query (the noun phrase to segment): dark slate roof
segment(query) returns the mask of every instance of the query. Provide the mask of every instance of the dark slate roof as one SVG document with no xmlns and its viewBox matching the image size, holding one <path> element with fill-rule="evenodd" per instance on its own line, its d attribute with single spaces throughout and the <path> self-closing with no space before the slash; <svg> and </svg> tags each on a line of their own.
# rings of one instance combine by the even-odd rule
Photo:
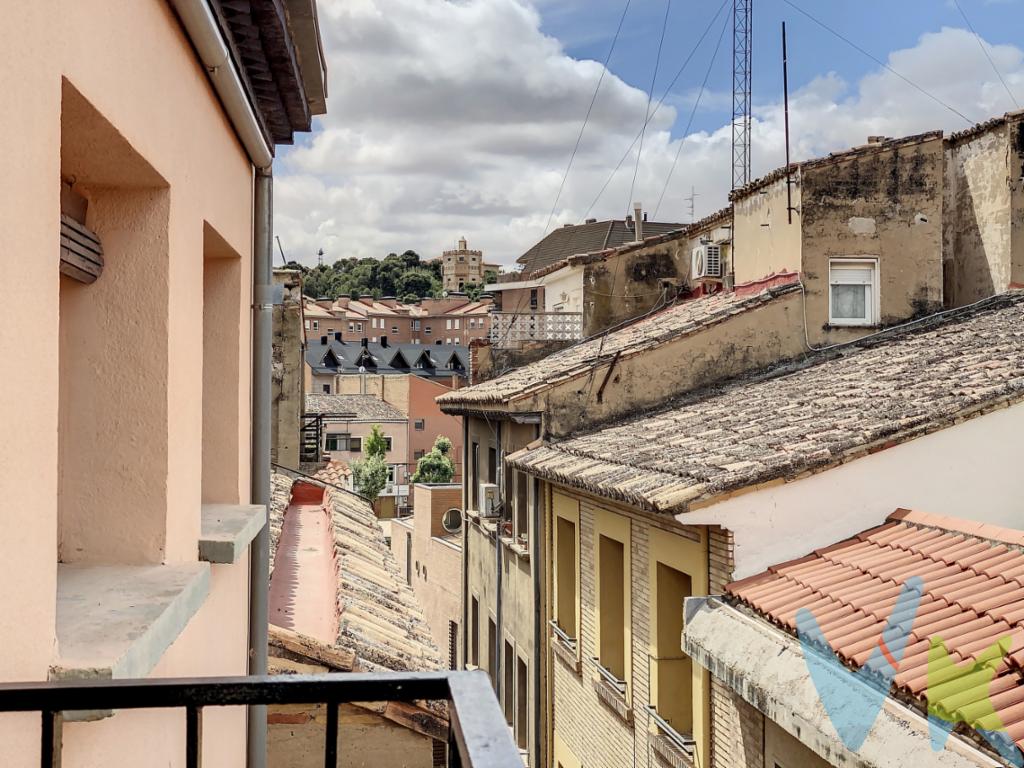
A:
<svg viewBox="0 0 1024 768">
<path fill-rule="evenodd" d="M 792 479 L 939 430 L 986 411 L 1024 400 L 1024 291 L 1013 291 L 973 307 L 935 317 L 814 357 L 800 366 L 781 366 L 759 378 L 738 380 L 675 400 L 656 414 L 635 418 L 604 429 L 519 451 L 509 458 L 510 467 L 655 511 L 685 512 L 691 503 L 768 482 Z"/>
<path fill-rule="evenodd" d="M 635 240 L 635 232 L 631 225 L 628 229 L 625 220 L 611 220 L 587 224 L 566 226 L 553 231 L 516 260 L 524 265 L 523 276 L 574 255 L 599 251 L 620 246 Z M 677 223 L 643 222 L 643 233 L 645 238 L 683 229 L 688 225 Z"/>
<path fill-rule="evenodd" d="M 305 413 L 342 414 L 355 414 L 355 420 L 383 420 L 387 421 L 406 420 L 407 416 L 397 408 L 373 395 L 353 394 L 334 394 L 306 393 L 305 398 Z"/>
<path fill-rule="evenodd" d="M 345 342 L 330 338 L 325 346 L 318 337 L 309 341 L 305 358 L 315 374 L 358 374 L 360 366 L 366 367 L 366 372 L 382 374 L 397 374 L 410 373 L 426 378 L 446 378 L 453 375 L 466 376 L 469 368 L 469 352 L 466 346 L 446 344 L 389 344 L 386 348 L 378 343 L 368 343 L 365 349 L 357 342 Z"/>
</svg>

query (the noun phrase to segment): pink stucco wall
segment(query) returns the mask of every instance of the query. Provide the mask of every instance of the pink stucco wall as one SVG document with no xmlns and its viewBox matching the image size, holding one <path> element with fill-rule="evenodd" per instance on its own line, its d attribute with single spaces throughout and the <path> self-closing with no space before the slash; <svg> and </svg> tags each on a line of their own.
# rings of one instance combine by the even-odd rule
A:
<svg viewBox="0 0 1024 768">
<path fill-rule="evenodd" d="M 0 359 L 6 360 L 0 418 L 10 439 L 0 442 L 0 525 L 12 535 L 0 536 L 1 680 L 43 680 L 55 656 L 55 601 L 58 552 L 69 562 L 180 563 L 196 560 L 204 472 L 231 478 L 210 500 L 248 501 L 249 440 L 252 171 L 167 1 L 145 0 L 112 4 L 98 0 L 35 0 L 5 7 L 5 44 L 0 49 L 0 90 L 19 145 L 0 159 L 0 225 L 6 236 L 0 254 L 6 274 L 17 277 L 17 288 L 6 293 L 0 333 Z M 236 375 L 218 383 L 228 391 L 221 404 L 234 412 L 215 457 L 203 453 L 203 255 L 207 225 L 237 256 L 234 326 L 241 340 L 231 351 Z M 245 564 L 215 567 L 214 588 L 202 609 L 164 657 L 154 674 L 230 674 L 244 672 L 247 590 Z M 102 722 L 67 726 L 65 765 L 182 765 L 182 713 L 118 714 Z M 58 238 L 62 170 L 91 201 L 87 220 L 110 245 L 107 271 L 93 287 L 110 316 L 77 305 L 83 325 L 61 328 Z M 210 712 L 206 730 L 209 765 L 240 765 L 243 714 Z M 4 766 L 38 765 L 38 716 L 0 718 Z M 77 151 L 62 153 L 62 101 L 77 108 L 87 105 L 114 129 L 120 142 L 79 130 Z M 141 249 L 135 214 L 142 204 L 156 238 Z M 147 180 L 140 188 L 122 186 L 130 178 Z M 58 422 L 71 443 L 59 444 Z M 72 386 L 60 387 L 61 375 L 73 376 Z M 146 269 L 133 269 L 132 254 Z"/>
</svg>

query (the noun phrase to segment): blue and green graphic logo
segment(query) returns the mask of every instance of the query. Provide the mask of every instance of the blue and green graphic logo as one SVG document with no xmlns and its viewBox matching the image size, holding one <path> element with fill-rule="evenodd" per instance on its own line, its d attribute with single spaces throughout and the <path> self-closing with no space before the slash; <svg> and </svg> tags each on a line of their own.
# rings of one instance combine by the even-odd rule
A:
<svg viewBox="0 0 1024 768">
<path fill-rule="evenodd" d="M 916 576 L 905 581 L 879 640 L 866 662 L 857 670 L 849 670 L 830 647 L 812 612 L 801 608 L 796 617 L 798 635 L 809 672 L 830 719 L 845 746 L 855 752 L 861 748 L 882 707 L 899 668 L 924 591 L 923 581 Z M 1010 636 L 1002 637 L 971 661 L 958 665 L 939 636 L 931 637 L 927 665 L 927 691 L 929 731 L 933 750 L 942 750 L 951 731 L 960 722 L 971 724 L 1001 756 L 1015 766 L 1024 767 L 1024 759 L 1008 735 L 991 702 L 988 687 L 1003 659 L 1011 650 Z"/>
</svg>

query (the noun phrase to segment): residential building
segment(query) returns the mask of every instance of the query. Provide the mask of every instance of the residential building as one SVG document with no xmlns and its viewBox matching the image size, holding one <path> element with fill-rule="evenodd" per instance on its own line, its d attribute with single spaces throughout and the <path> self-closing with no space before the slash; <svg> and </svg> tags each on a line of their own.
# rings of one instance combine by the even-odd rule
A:
<svg viewBox="0 0 1024 768">
<path fill-rule="evenodd" d="M 968 509 L 973 522 L 1004 526 L 1018 521 L 1015 458 L 1004 449 L 1015 440 L 1024 416 L 1024 293 L 1015 291 L 949 314 L 930 318 L 745 379 L 694 391 L 647 415 L 629 417 L 597 430 L 531 445 L 507 459 L 507 472 L 538 479 L 544 522 L 539 541 L 550 542 L 550 576 L 544 580 L 543 619 L 554 622 L 544 704 L 548 709 L 552 760 L 563 765 L 621 765 L 636 749 L 662 756 L 669 764 L 748 765 L 744 758 L 729 758 L 743 710 L 736 697 L 681 651 L 679 638 L 686 625 L 679 608 L 684 598 L 723 593 L 727 584 L 856 534 L 880 520 L 894 503 L 949 514 Z M 984 482 L 986 504 L 975 504 L 979 480 Z"/>
<path fill-rule="evenodd" d="M 622 220 L 598 221 L 592 218 L 579 225 L 567 224 L 549 233 L 516 260 L 522 267 L 522 275 L 528 276 L 540 270 L 579 254 L 599 252 L 642 240 L 646 237 L 662 235 L 689 226 L 681 223 L 648 222 L 646 214 L 642 214 L 638 233 L 635 218 L 629 215 Z"/>
<path fill-rule="evenodd" d="M 780 169 L 732 193 L 734 212 L 734 271 L 737 284 L 775 273 L 799 271 L 809 313 L 826 318 L 825 323 L 808 325 L 808 342 L 815 347 L 849 340 L 863 334 L 865 328 L 882 327 L 943 309 L 942 194 L 944 163 L 942 132 L 934 132 L 894 140 L 873 136 L 865 146 Z"/>
<path fill-rule="evenodd" d="M 378 515 L 385 518 L 394 516 L 399 508 L 408 504 L 409 455 L 409 420 L 405 413 L 375 396 L 360 394 L 322 394 L 310 393 L 305 396 L 305 412 L 304 439 L 313 441 L 318 450 L 307 454 L 306 460 L 316 462 L 350 464 L 363 458 L 364 441 L 369 437 L 375 427 L 379 428 L 386 442 L 385 460 L 389 467 L 388 483 L 376 504 Z"/>
<path fill-rule="evenodd" d="M 306 299 L 305 332 L 311 341 L 320 336 L 337 337 L 346 342 L 358 342 L 364 338 L 373 343 L 398 345 L 405 344 L 436 344 L 465 345 L 475 338 L 487 338 L 489 326 L 490 297 L 474 301 L 461 294 L 453 294 L 440 299 L 425 298 L 414 304 L 403 304 L 391 297 L 376 299 L 368 294 L 357 298 L 341 297 L 334 299 Z"/>
<path fill-rule="evenodd" d="M 270 668 L 276 674 L 320 674 L 374 670 L 398 672 L 429 672 L 443 667 L 412 588 L 407 584 L 386 544 L 383 531 L 369 504 L 357 495 L 320 484 L 314 480 L 274 474 L 271 519 L 274 558 L 270 579 Z M 448 732 L 448 716 L 437 704 L 364 703 L 342 705 L 340 709 L 338 737 L 341 755 L 358 755 L 358 764 L 370 768 L 389 768 L 396 765 L 431 768 L 438 753 L 443 756 Z M 324 765 L 323 746 L 326 735 L 326 704 L 287 704 L 272 706 L 268 713 L 268 763 L 271 768 L 300 768 Z"/>
<path fill-rule="evenodd" d="M 916 511 L 898 510 L 881 524 L 727 586 L 723 598 L 692 598 L 686 605 L 685 649 L 689 657 L 711 672 L 714 686 L 736 706 L 732 721 L 714 720 L 721 731 L 711 765 L 859 766 L 934 765 L 971 767 L 1021 764 L 1024 727 L 1021 680 L 1024 556 L 1022 531 Z M 854 676 L 846 667 L 863 672 L 873 669 L 878 681 L 872 688 L 867 675 Z M 856 734 L 855 744 L 837 738 L 837 733 Z M 853 722 L 857 712 L 863 712 L 864 723 Z"/>
<path fill-rule="evenodd" d="M 260 598 L 250 591 L 250 542 L 265 528 L 264 485 L 269 449 L 261 428 L 270 406 L 260 361 L 270 356 L 264 305 L 270 282 L 267 222 L 274 146 L 310 129 L 312 116 L 325 111 L 325 83 L 315 15 L 298 11 L 315 3 L 283 0 L 276 15 L 216 2 L 143 0 L 105 4 L 54 1 L 7 4 L 0 83 L 19 133 L 0 180 L 0 214 L 9 271 L 19 285 L 4 303 L 0 350 L 7 361 L 0 421 L 10 438 L 0 450 L 0 492 L 7 535 L 0 546 L 3 654 L 0 676 L 6 683 L 32 682 L 48 692 L 61 681 L 102 688 L 104 681 L 155 678 L 247 675 L 250 657 L 250 609 Z M 63 752 L 64 765 L 184 766 L 185 717 L 182 710 L 57 706 L 62 712 L 4 714 L 0 721 L 5 766 L 49 765 L 41 738 Z M 209 765 L 243 766 L 246 754 L 246 709 L 212 707 L 205 713 L 201 744 Z M 5 711 L 18 698 L 8 690 Z"/>
<path fill-rule="evenodd" d="M 655 246 L 680 242 L 687 225 L 641 221 L 638 229 L 631 218 L 622 221 L 590 222 L 577 226 L 568 225 L 549 234 L 519 259 L 524 269 L 518 274 L 485 287 L 494 297 L 491 338 L 493 346 L 501 348 L 548 342 L 574 341 L 594 335 L 676 297 L 684 286 L 686 269 L 690 261 L 689 250 L 681 258 L 677 248 Z"/>
<path fill-rule="evenodd" d="M 305 357 L 306 343 L 303 325 L 302 276 L 299 270 L 273 270 L 274 287 L 281 292 L 280 301 L 275 300 L 273 312 L 273 326 L 271 393 L 271 462 L 292 469 L 300 469 L 300 426 L 303 417 L 305 382 Z"/>
<path fill-rule="evenodd" d="M 967 130 L 951 134 L 945 141 L 946 170 L 943 187 L 944 214 L 943 225 L 945 280 L 944 290 L 947 306 L 961 306 L 1024 283 L 1024 111 L 1018 111 L 985 122 Z"/>
<path fill-rule="evenodd" d="M 500 265 L 485 263 L 481 250 L 469 250 L 466 237 L 459 238 L 457 249 L 443 251 L 441 258 L 442 282 L 444 291 L 462 293 L 468 285 L 483 286 L 487 281 L 487 273 L 497 274 L 500 270 Z"/>
<path fill-rule="evenodd" d="M 402 412 L 409 421 L 407 469 L 409 475 L 415 472 L 418 460 L 430 451 L 439 436 L 447 437 L 452 443 L 452 458 L 456 472 L 453 481 L 461 481 L 462 461 L 462 419 L 443 413 L 436 398 L 452 389 L 442 382 L 410 374 L 365 374 L 357 376 L 337 376 L 336 387 L 338 394 L 360 394 L 373 396 Z"/>
<path fill-rule="evenodd" d="M 329 394 L 338 392 L 341 386 L 340 380 L 347 377 L 358 378 L 364 374 L 379 375 L 412 375 L 436 381 L 450 387 L 457 387 L 468 376 L 469 358 L 467 348 L 458 345 L 434 344 L 429 346 L 413 344 L 393 345 L 387 340 L 375 344 L 364 338 L 358 343 L 342 341 L 337 334 L 333 337 L 322 336 L 307 343 L 305 357 L 306 391 Z"/>
<path fill-rule="evenodd" d="M 411 585 L 421 606 L 435 644 L 445 654 L 448 668 L 459 669 L 460 628 L 462 619 L 461 539 L 462 526 L 461 484 L 431 484 L 415 483 L 412 488 L 412 514 L 391 520 L 391 551 L 407 584 Z"/>
</svg>

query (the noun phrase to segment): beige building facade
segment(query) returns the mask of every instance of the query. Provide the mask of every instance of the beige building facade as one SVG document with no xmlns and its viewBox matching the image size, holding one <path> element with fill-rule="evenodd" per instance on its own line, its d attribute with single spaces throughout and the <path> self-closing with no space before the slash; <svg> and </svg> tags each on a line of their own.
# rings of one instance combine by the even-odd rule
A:
<svg viewBox="0 0 1024 768">
<path fill-rule="evenodd" d="M 459 669 L 459 642 L 462 618 L 461 539 L 462 514 L 461 483 L 441 485 L 416 483 L 412 488 L 412 514 L 391 521 L 391 551 L 403 575 L 416 594 L 436 645 L 452 669 Z"/>
</svg>

